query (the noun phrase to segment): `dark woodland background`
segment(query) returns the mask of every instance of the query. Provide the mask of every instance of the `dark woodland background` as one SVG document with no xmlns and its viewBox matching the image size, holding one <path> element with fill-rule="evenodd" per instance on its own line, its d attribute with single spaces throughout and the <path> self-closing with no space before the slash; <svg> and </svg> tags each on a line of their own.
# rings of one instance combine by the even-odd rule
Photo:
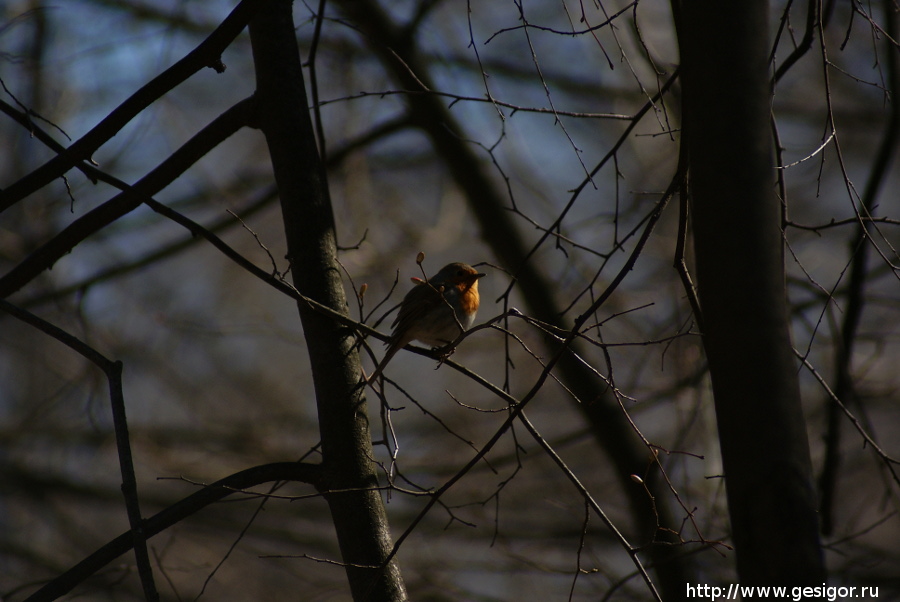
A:
<svg viewBox="0 0 900 602">
<path fill-rule="evenodd" d="M 436 271 L 450 260 L 480 265 L 482 302 L 477 324 L 500 318 L 466 338 L 451 359 L 478 376 L 402 351 L 389 365 L 383 396 L 366 392 L 377 479 L 405 588 L 414 600 L 640 600 L 677 598 L 687 583 L 725 584 L 739 580 L 709 368 L 696 309 L 693 217 L 689 217 L 683 131 L 684 35 L 701 57 L 733 34 L 682 18 L 680 2 L 359 2 L 294 3 L 293 17 L 311 123 L 324 166 L 336 235 L 336 260 L 350 318 L 386 333 L 412 277 Z M 136 487 L 143 517 L 155 515 L 227 475 L 273 463 L 322 461 L 322 383 L 314 387 L 309 347 L 290 286 L 323 267 L 318 259 L 289 253 L 271 155 L 281 113 L 259 111 L 266 62 L 265 21 L 244 27 L 262 2 L 208 1 L 25 0 L 0 6 L 0 289 L 5 299 L 0 331 L 0 599 L 21 601 L 129 529 L 108 376 L 86 353 L 119 362 Z M 758 36 L 767 65 L 761 138 L 774 150 L 767 189 L 780 214 L 790 332 L 795 353 L 775 366 L 799 378 L 822 552 L 831 585 L 880 586 L 881 600 L 900 595 L 900 483 L 894 458 L 900 457 L 900 300 L 896 153 L 900 129 L 897 3 L 774 2 Z M 146 564 L 165 600 L 350 600 L 334 505 L 319 493 L 321 481 L 278 474 L 181 519 L 147 541 Z M 93 600 L 148 599 L 140 562 L 130 550 L 77 583 L 71 595 Z M 739 152 L 742 121 L 725 85 L 690 71 L 714 101 Z M 760 400 L 760 427 L 748 424 L 749 463 L 773 461 L 768 409 Z M 62 149 L 97 141 L 68 168 L 39 173 Z M 773 358 L 745 347 L 740 330 L 718 331 L 751 366 Z M 738 282 L 757 261 L 746 247 L 725 260 Z M 740 205 L 738 185 L 714 189 L 725 212 Z M 384 349 L 372 335 L 360 351 L 368 372 Z M 209 241 L 213 235 L 261 271 L 255 276 Z M 713 237 L 737 241 L 745 227 L 722 219 Z M 750 323 L 753 311 L 727 305 L 737 323 Z M 119 194 L 125 203 L 115 216 L 97 217 Z M 308 162 L 294 161 L 284 173 L 317 173 Z M 305 320 L 335 323 L 301 304 Z M 510 403 L 527 397 L 527 412 L 514 416 Z M 798 576 L 797 585 L 823 582 L 814 572 Z M 41 333 L 38 319 L 61 330 Z"/>
</svg>

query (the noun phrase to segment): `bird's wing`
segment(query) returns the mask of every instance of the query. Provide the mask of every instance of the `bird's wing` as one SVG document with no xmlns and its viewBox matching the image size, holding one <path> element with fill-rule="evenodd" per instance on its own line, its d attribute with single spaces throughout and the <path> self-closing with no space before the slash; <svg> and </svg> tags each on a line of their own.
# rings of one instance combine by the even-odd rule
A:
<svg viewBox="0 0 900 602">
<path fill-rule="evenodd" d="M 424 316 L 441 304 L 445 303 L 442 295 L 429 283 L 421 282 L 412 288 L 405 296 L 399 312 L 392 325 L 395 337 L 400 333 L 406 332 L 412 325 L 417 323 Z"/>
</svg>

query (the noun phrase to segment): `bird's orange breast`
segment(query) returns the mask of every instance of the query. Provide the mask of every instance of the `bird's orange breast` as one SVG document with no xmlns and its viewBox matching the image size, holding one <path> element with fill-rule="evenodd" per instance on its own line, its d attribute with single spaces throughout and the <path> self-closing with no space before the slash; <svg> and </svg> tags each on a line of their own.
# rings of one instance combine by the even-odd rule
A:
<svg viewBox="0 0 900 602">
<path fill-rule="evenodd" d="M 458 285 L 461 291 L 460 300 L 460 309 L 466 314 L 473 314 L 479 309 L 480 297 L 478 291 L 477 281 L 473 281 L 470 285 L 464 284 Z"/>
</svg>

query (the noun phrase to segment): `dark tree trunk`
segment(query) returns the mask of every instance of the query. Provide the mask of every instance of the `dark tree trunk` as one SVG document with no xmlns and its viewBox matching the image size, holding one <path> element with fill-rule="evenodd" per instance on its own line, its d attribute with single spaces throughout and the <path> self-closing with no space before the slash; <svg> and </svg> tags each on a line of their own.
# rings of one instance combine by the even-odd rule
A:
<svg viewBox="0 0 900 602">
<path fill-rule="evenodd" d="M 770 89 L 767 3 L 732 3 L 687 1 L 676 7 L 683 79 L 684 139 L 689 155 L 693 227 L 704 342 L 711 373 L 731 522 L 741 584 L 821 585 L 825 575 L 819 539 L 807 435 L 800 400 L 796 360 L 792 352 L 787 311 L 779 201 L 776 196 L 770 122 Z"/>
<path fill-rule="evenodd" d="M 320 426 L 323 461 L 323 478 L 320 488 L 326 493 L 354 600 L 406 600 L 406 592 L 396 562 L 385 563 L 393 546 L 373 464 L 369 423 L 359 361 L 352 331 L 301 303 L 299 308 L 310 359 Z M 268 3 L 249 25 L 257 78 L 258 119 L 270 152 L 280 196 L 294 285 L 302 294 L 345 314 L 348 308 L 336 258 L 336 238 L 328 188 L 313 132 L 289 0 L 279 0 Z"/>
</svg>

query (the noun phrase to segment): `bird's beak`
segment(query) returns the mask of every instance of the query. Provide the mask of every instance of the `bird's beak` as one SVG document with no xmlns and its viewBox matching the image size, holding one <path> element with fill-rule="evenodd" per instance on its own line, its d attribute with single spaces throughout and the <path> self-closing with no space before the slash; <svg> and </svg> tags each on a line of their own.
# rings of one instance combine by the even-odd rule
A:
<svg viewBox="0 0 900 602">
<path fill-rule="evenodd" d="M 477 280 L 487 275 L 484 273 L 477 273 L 473 275 L 473 277 L 476 281 Z"/>
</svg>

